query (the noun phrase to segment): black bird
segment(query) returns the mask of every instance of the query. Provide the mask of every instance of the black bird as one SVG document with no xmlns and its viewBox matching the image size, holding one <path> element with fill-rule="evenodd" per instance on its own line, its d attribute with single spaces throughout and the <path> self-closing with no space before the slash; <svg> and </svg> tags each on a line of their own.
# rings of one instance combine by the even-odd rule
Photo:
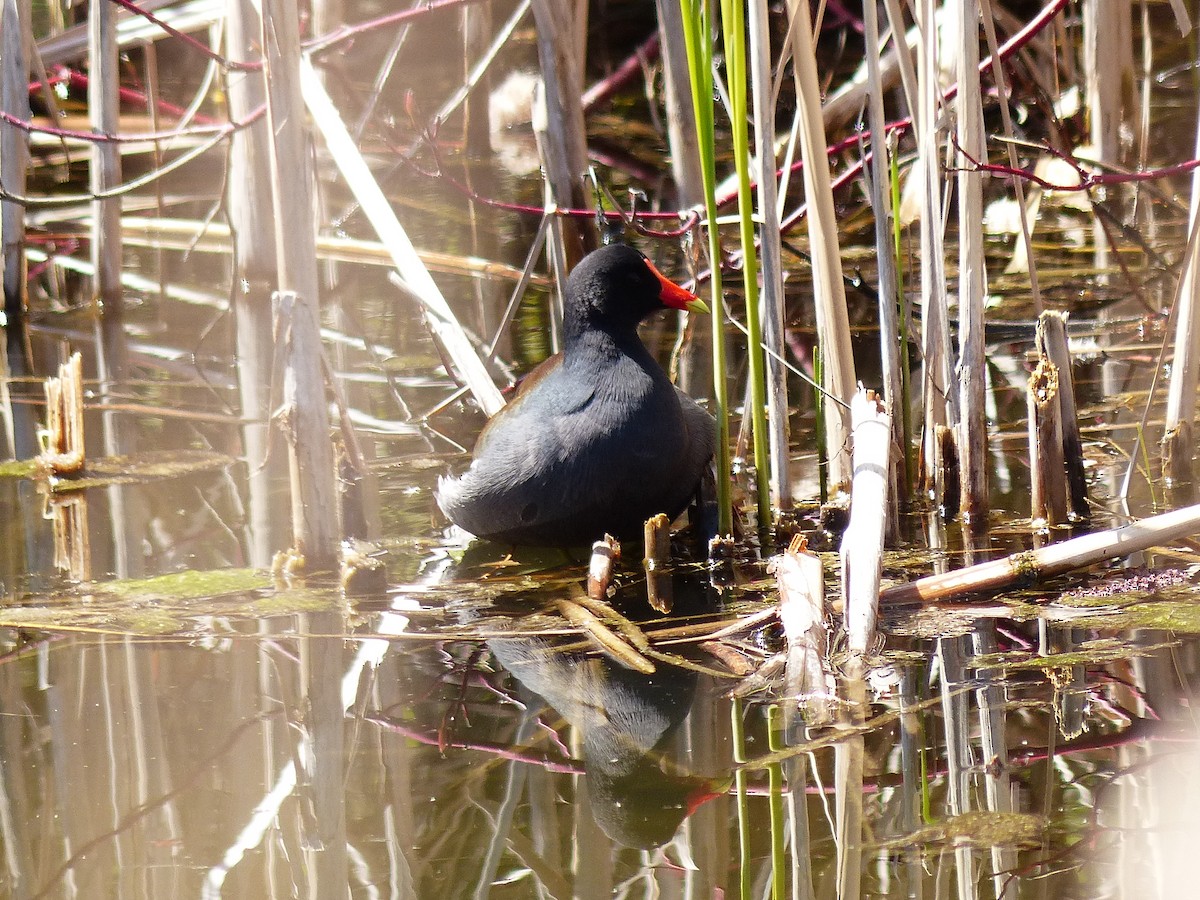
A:
<svg viewBox="0 0 1200 900">
<path fill-rule="evenodd" d="M 596 250 L 581 261 L 568 277 L 564 308 L 564 349 L 529 373 L 510 404 L 487 423 L 476 444 L 471 465 L 461 476 L 439 479 L 436 499 L 441 509 L 456 524 L 480 538 L 514 544 L 569 546 L 590 543 L 608 533 L 624 538 L 639 534 L 645 519 L 662 512 L 673 518 L 686 508 L 715 449 L 715 419 L 673 385 L 638 337 L 637 326 L 644 318 L 663 308 L 708 312 L 701 300 L 661 275 L 643 254 L 626 244 L 613 244 Z"/>
</svg>

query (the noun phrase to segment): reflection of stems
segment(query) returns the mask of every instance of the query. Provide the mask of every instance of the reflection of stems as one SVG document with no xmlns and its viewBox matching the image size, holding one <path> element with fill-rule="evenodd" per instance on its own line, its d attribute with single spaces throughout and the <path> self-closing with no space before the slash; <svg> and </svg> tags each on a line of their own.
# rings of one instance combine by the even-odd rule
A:
<svg viewBox="0 0 1200 900">
<path fill-rule="evenodd" d="M 752 895 L 750 829 L 747 794 L 747 783 L 745 747 L 745 738 L 742 703 L 740 698 L 734 698 L 731 705 L 733 756 L 736 765 L 734 777 L 738 825 L 739 847 L 740 898 L 747 900 Z"/>
<path fill-rule="evenodd" d="M 776 900 L 783 900 L 786 891 L 784 808 L 782 792 L 783 786 L 782 763 L 774 763 L 768 766 L 772 873 L 772 897 Z M 768 746 L 770 751 L 782 750 L 782 713 L 779 706 L 773 704 L 767 710 Z"/>
<path fill-rule="evenodd" d="M 60 882 L 68 871 L 74 870 L 78 862 L 85 858 L 99 845 L 127 831 L 135 822 L 164 806 L 186 791 L 196 786 L 202 776 L 210 774 L 217 760 L 229 753 L 247 730 L 269 718 L 269 714 L 263 714 L 246 720 L 236 727 L 219 747 L 171 790 L 132 809 L 121 818 L 112 829 L 95 837 L 79 846 L 46 881 L 43 889 L 32 895 L 31 900 L 39 900 L 50 895 L 54 886 Z"/>
</svg>

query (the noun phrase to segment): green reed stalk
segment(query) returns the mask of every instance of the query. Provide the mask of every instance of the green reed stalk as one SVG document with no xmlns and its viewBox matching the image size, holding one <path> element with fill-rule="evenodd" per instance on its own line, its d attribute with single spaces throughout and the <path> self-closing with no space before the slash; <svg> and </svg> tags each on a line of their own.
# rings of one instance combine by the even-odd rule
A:
<svg viewBox="0 0 1200 900">
<path fill-rule="evenodd" d="M 713 100 L 713 51 L 711 37 L 711 11 L 713 0 L 680 0 L 691 91 L 702 170 L 711 272 L 711 296 L 714 409 L 717 422 L 717 493 L 720 535 L 731 535 L 733 530 L 730 445 L 726 372 L 726 354 L 723 329 L 724 313 L 722 293 L 720 241 L 717 223 L 715 142 Z"/>
<path fill-rule="evenodd" d="M 889 153 L 889 175 L 893 215 L 894 250 L 896 265 L 896 289 L 900 306 L 899 329 L 902 428 L 903 442 L 903 472 L 905 497 L 911 498 L 914 483 L 915 463 L 913 456 L 912 431 L 910 361 L 908 336 L 911 323 L 911 308 L 904 286 L 904 269 L 902 251 L 902 226 L 900 222 L 899 211 L 901 192 L 897 153 Z"/>
<path fill-rule="evenodd" d="M 745 10 L 743 0 L 721 0 L 721 12 L 734 157 L 738 180 L 738 195 L 740 238 L 742 243 L 751 403 L 751 417 L 754 461 L 757 475 L 758 518 L 760 533 L 766 534 L 771 526 L 769 448 L 766 421 L 766 378 L 759 307 L 758 267 L 755 238 L 754 208 L 750 174 L 750 154 L 747 113 L 747 76 Z"/>
</svg>

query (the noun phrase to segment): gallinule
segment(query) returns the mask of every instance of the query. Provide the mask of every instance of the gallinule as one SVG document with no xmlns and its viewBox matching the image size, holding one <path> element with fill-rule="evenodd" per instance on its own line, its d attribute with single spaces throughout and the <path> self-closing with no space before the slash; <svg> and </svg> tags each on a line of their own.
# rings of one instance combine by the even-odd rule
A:
<svg viewBox="0 0 1200 900">
<path fill-rule="evenodd" d="M 674 518 L 687 506 L 715 449 L 714 418 L 674 386 L 641 341 L 636 331 L 640 321 L 661 308 L 707 311 L 700 299 L 662 276 L 642 253 L 627 245 L 613 244 L 589 253 L 570 274 L 566 285 L 563 352 L 545 361 L 525 378 L 511 403 L 487 423 L 476 444 L 472 464 L 462 476 L 439 479 L 437 504 L 453 522 L 480 538 L 514 544 L 568 546 L 589 543 L 608 533 L 623 537 L 639 534 L 645 519 L 660 512 Z"/>
</svg>

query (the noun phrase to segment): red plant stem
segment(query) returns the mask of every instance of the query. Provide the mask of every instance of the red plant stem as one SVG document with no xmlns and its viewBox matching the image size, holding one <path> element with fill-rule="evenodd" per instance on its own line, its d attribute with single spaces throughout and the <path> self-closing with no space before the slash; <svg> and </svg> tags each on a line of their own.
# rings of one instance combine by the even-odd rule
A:
<svg viewBox="0 0 1200 900">
<path fill-rule="evenodd" d="M 0 120 L 27 133 L 45 134 L 55 137 L 102 143 L 128 143 L 154 141 L 165 141 L 184 136 L 228 135 L 255 122 L 265 114 L 265 104 L 253 110 L 244 120 L 237 122 L 233 121 L 134 134 L 102 134 L 97 132 L 66 129 L 36 125 L 4 111 L 0 111 Z"/>
<path fill-rule="evenodd" d="M 1022 178 L 1038 185 L 1047 190 L 1058 191 L 1089 191 L 1093 188 L 1100 186 L 1151 181 L 1187 173 L 1200 166 L 1200 159 L 1193 159 L 1162 168 L 1118 173 L 1091 173 L 1080 167 L 1076 167 L 1081 180 L 1076 184 L 1056 184 L 1040 177 L 1028 170 L 1001 164 L 980 163 L 963 152 L 964 157 L 972 164 L 972 170 Z"/>
</svg>

